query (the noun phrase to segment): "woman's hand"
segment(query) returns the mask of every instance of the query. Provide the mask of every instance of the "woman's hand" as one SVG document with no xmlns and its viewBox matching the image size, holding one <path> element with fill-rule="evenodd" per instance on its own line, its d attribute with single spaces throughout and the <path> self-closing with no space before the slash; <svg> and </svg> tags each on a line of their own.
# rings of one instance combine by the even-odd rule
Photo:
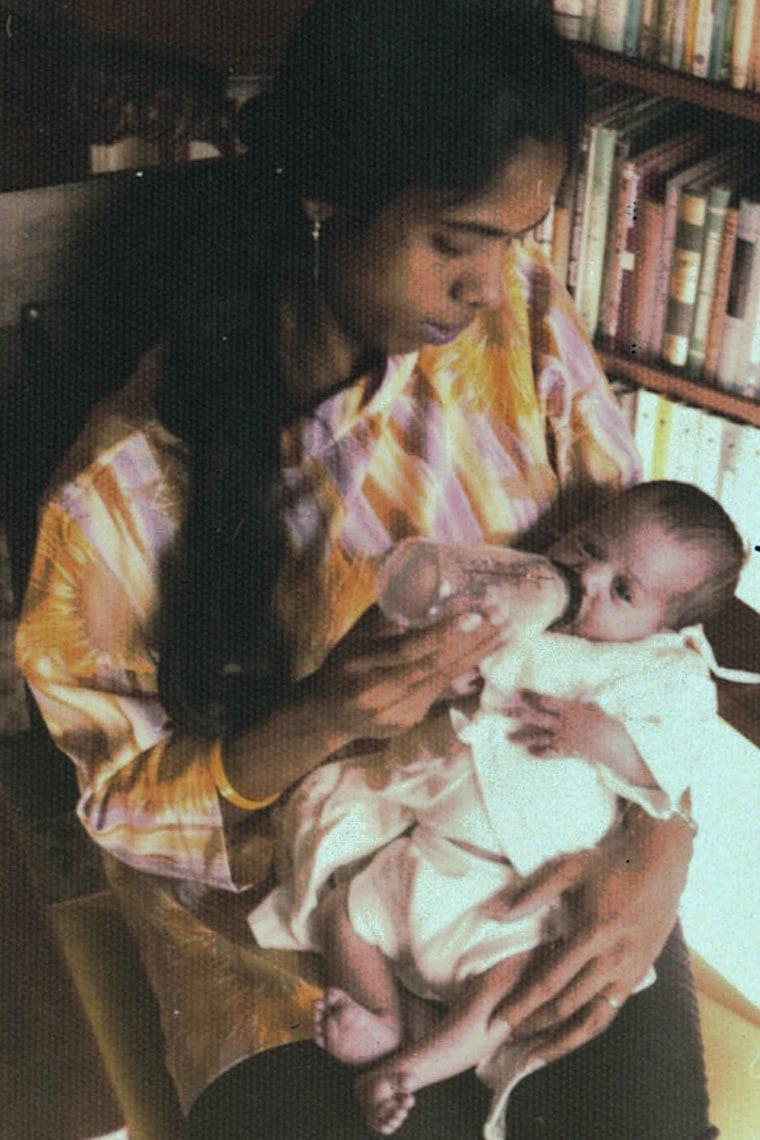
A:
<svg viewBox="0 0 760 1140">
<path fill-rule="evenodd" d="M 422 630 L 404 631 L 384 617 L 375 607 L 339 643 L 318 670 L 293 688 L 288 703 L 225 744 L 224 770 L 233 787 L 244 797 L 258 802 L 278 794 L 339 751 L 359 741 L 382 740 L 402 732 L 422 721 L 433 704 L 444 694 L 461 687 L 451 683 L 468 676 L 479 660 L 494 650 L 507 629 L 478 614 L 461 615 Z M 228 816 L 239 809 L 224 808 Z"/>
<path fill-rule="evenodd" d="M 548 1062 L 576 1049 L 608 1026 L 623 1003 L 641 983 L 663 947 L 673 927 L 691 853 L 692 834 L 687 824 L 677 817 L 667 821 L 653 820 L 635 805 L 630 805 L 623 820 L 596 849 L 555 860 L 526 881 L 506 909 L 515 921 L 552 900 L 560 900 L 570 928 L 564 938 L 538 948 L 517 987 L 501 1001 L 492 1017 L 508 1022 L 512 1039 L 531 1043 L 533 1059 Z"/>
<path fill-rule="evenodd" d="M 495 618 L 473 613 L 456 616 L 420 630 L 403 630 L 373 607 L 336 647 L 319 670 L 303 684 L 332 718 L 342 745 L 354 738 L 381 738 L 393 736 L 421 722 L 433 704 L 444 696 L 465 695 L 472 683 L 473 671 L 482 658 L 495 650 L 506 634 L 506 624 L 495 625 Z"/>
<path fill-rule="evenodd" d="M 610 716 L 594 702 L 554 697 L 524 690 L 505 708 L 505 713 L 519 724 L 510 734 L 509 739 L 524 746 L 534 757 L 576 756 L 602 764 L 630 783 L 641 786 L 656 786 L 654 778 L 639 754 L 631 737 L 621 721 Z"/>
</svg>

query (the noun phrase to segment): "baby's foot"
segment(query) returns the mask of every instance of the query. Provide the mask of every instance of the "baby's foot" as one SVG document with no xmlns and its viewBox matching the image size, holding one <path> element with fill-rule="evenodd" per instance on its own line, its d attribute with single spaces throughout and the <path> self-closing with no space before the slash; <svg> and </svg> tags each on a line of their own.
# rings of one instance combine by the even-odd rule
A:
<svg viewBox="0 0 760 1140">
<path fill-rule="evenodd" d="M 374 1013 L 356 1001 L 341 988 L 331 987 L 325 990 L 324 998 L 316 1002 L 314 1009 L 314 1035 L 316 1043 L 337 1059 L 347 1064 L 360 1065 L 380 1059 L 396 1049 L 400 1040 L 400 1027 L 395 1016 Z"/>
<path fill-rule="evenodd" d="M 357 1076 L 354 1086 L 354 1091 L 364 1113 L 368 1126 L 380 1134 L 389 1135 L 396 1131 L 404 1122 L 415 1102 L 415 1098 L 409 1084 L 409 1078 L 402 1071 L 393 1071 L 392 1063 L 378 1070 L 370 1070 Z"/>
</svg>

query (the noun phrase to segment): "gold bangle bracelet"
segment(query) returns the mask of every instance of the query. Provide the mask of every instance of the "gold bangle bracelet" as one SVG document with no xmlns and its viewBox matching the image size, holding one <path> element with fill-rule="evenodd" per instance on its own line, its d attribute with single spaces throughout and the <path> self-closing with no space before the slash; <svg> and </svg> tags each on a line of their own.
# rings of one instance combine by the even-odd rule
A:
<svg viewBox="0 0 760 1140">
<path fill-rule="evenodd" d="M 210 771 L 216 787 L 220 795 L 230 803 L 239 808 L 246 811 L 256 811 L 265 809 L 279 799 L 280 792 L 260 800 L 248 799 L 236 791 L 231 784 L 224 770 L 222 762 L 222 744 L 219 740 L 215 746 L 212 754 Z"/>
</svg>

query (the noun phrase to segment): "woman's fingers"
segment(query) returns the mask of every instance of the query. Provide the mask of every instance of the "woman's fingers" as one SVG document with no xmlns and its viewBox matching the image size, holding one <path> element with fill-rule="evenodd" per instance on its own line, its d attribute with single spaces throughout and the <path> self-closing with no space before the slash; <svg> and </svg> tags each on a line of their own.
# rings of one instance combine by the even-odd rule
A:
<svg viewBox="0 0 760 1140">
<path fill-rule="evenodd" d="M 616 1016 L 618 1009 L 606 999 L 605 995 L 599 994 L 580 1009 L 570 1019 L 551 1031 L 537 1035 L 531 1040 L 532 1062 L 540 1061 L 547 1064 L 576 1050 L 607 1029 Z"/>
<path fill-rule="evenodd" d="M 596 958 L 588 960 L 585 952 L 570 950 L 564 959 L 560 948 L 552 967 L 552 972 L 536 978 L 513 1003 L 505 1002 L 498 1012 L 511 1027 L 516 1038 L 527 1039 L 544 1032 L 555 1031 L 560 1026 L 576 1017 L 582 1010 L 603 998 L 609 1009 L 605 1012 L 614 1014 L 635 987 L 638 979 L 627 977 L 624 948 L 621 943 L 607 950 L 600 952 Z"/>
<path fill-rule="evenodd" d="M 594 852 L 582 851 L 546 863 L 533 874 L 524 879 L 517 890 L 511 891 L 505 899 L 505 912 L 513 921 L 518 921 L 558 900 L 567 891 L 577 886 L 581 881 Z"/>
</svg>

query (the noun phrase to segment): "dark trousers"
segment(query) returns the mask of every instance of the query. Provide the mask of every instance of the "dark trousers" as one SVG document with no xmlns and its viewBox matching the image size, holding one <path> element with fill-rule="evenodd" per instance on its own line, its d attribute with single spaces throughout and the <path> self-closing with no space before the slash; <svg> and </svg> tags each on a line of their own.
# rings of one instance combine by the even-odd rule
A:
<svg viewBox="0 0 760 1140">
<path fill-rule="evenodd" d="M 606 1033 L 565 1058 L 525 1079 L 512 1093 L 507 1118 L 507 1140 L 705 1140 L 718 1134 L 708 1124 L 708 1105 L 696 1000 L 687 953 L 679 928 L 675 929 L 657 965 L 658 980 L 652 987 L 629 1000 Z M 308 1041 L 271 1050 L 244 1061 L 219 1077 L 199 1098 L 190 1115 L 191 1140 L 377 1140 L 378 1135 L 365 1127 L 352 1097 L 353 1071 L 333 1060 Z M 419 1092 L 413 1113 L 394 1135 L 398 1140 L 480 1140 L 490 1095 L 470 1072 Z"/>
</svg>

